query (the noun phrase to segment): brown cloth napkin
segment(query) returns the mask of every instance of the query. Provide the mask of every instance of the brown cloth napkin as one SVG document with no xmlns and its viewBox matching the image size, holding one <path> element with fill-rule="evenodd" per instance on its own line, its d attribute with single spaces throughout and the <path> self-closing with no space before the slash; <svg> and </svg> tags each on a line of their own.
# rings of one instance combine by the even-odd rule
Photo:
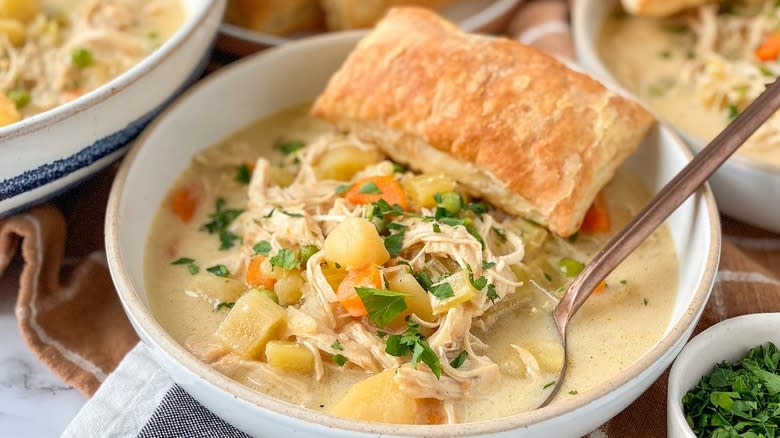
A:
<svg viewBox="0 0 780 438">
<path fill-rule="evenodd" d="M 64 381 L 88 396 L 93 393 L 138 339 L 122 311 L 106 268 L 103 247 L 103 218 L 109 185 L 116 169 L 112 167 L 78 188 L 50 203 L 0 221 L 0 274 L 21 271 L 16 313 L 20 330 L 32 351 Z M 724 219 L 723 228 L 724 238 L 719 278 L 696 332 L 724 319 L 748 313 L 780 312 L 780 236 Z M 520 10 L 509 27 L 510 36 L 573 60 L 573 50 L 567 22 L 567 2 L 560 0 L 542 0 L 529 3 Z M 625 437 L 630 436 L 661 437 L 666 435 L 666 374 L 636 402 L 593 434 L 593 436 Z"/>
</svg>

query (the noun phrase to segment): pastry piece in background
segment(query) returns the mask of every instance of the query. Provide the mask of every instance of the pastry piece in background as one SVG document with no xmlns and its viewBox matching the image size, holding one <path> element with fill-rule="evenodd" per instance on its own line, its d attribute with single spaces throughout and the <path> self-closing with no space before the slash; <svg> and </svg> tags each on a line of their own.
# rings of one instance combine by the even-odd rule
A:
<svg viewBox="0 0 780 438">
<path fill-rule="evenodd" d="M 389 8 L 397 6 L 416 6 L 436 9 L 454 1 L 452 0 L 320 0 L 326 15 L 328 30 L 342 30 L 372 27 L 385 13 Z"/>
<path fill-rule="evenodd" d="M 662 17 L 669 16 L 689 8 L 700 6 L 707 3 L 713 3 L 716 1 L 710 0 L 621 0 L 623 6 L 626 11 L 634 15 L 653 17 Z"/>
<path fill-rule="evenodd" d="M 226 16 L 228 22 L 259 32 L 282 36 L 299 31 L 322 29 L 324 22 L 324 17 L 319 0 L 230 0 Z"/>
<path fill-rule="evenodd" d="M 512 214 L 520 215 L 544 225 L 563 237 L 577 232 L 587 210 L 623 161 L 633 152 L 655 119 L 637 103 L 610 91 L 586 75 L 575 72 L 539 50 L 508 39 L 467 34 L 430 11 L 418 8 L 394 8 L 357 47 L 314 103 L 313 114 L 380 147 L 392 159 L 424 172 L 443 172 L 454 178 L 472 194 L 483 197 Z"/>
</svg>

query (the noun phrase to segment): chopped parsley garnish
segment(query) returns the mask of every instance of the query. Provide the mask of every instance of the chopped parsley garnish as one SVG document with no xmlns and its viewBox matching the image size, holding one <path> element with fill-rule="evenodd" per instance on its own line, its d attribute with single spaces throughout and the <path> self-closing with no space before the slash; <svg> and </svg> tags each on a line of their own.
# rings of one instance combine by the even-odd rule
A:
<svg viewBox="0 0 780 438">
<path fill-rule="evenodd" d="M 241 238 L 237 235 L 227 230 L 222 230 L 219 234 L 220 245 L 219 250 L 226 250 L 232 248 L 236 242 L 240 242 Z"/>
<path fill-rule="evenodd" d="M 644 299 L 643 297 L 643 305 L 646 306 L 649 304 L 649 300 L 645 297 Z"/>
<path fill-rule="evenodd" d="M 375 182 L 371 181 L 364 183 L 359 189 L 358 192 L 361 194 L 381 194 L 383 193 L 376 184 Z"/>
<path fill-rule="evenodd" d="M 499 241 L 502 242 L 506 242 L 507 240 L 506 234 L 505 234 L 504 230 L 495 227 L 491 227 L 491 231 L 496 234 Z"/>
<path fill-rule="evenodd" d="M 570 395 L 577 395 L 578 393 L 578 391 L 576 390 L 572 390 L 567 393 Z"/>
<path fill-rule="evenodd" d="M 483 270 L 484 269 L 488 269 L 492 268 L 496 266 L 496 264 L 497 263 L 493 262 L 484 261 L 482 265 Z"/>
<path fill-rule="evenodd" d="M 696 436 L 719 437 L 775 437 L 780 427 L 780 352 L 776 346 L 770 342 L 750 350 L 744 358 L 735 362 L 723 362 L 719 364 L 682 398 L 683 409 L 687 422 Z"/>
<path fill-rule="evenodd" d="M 553 279 L 548 273 L 544 272 L 543 273 L 543 274 L 545 278 L 548 282 L 552 282 L 553 280 Z"/>
<path fill-rule="evenodd" d="M 182 257 L 170 263 L 173 265 L 186 265 L 194 263 L 195 261 L 194 259 L 185 257 Z"/>
<path fill-rule="evenodd" d="M 437 220 L 442 224 L 443 224 L 455 227 L 455 226 L 464 225 L 464 220 L 460 218 L 455 218 L 443 216 L 441 217 L 437 217 L 436 220 Z M 436 212 L 444 211 L 444 209 L 438 208 L 437 207 Z"/>
<path fill-rule="evenodd" d="M 757 67 L 762 75 L 769 77 L 773 77 L 774 73 L 767 67 L 762 63 L 761 63 L 757 65 Z"/>
<path fill-rule="evenodd" d="M 280 209 L 279 211 L 283 214 L 294 218 L 301 218 L 305 216 L 302 213 L 292 212 Z"/>
<path fill-rule="evenodd" d="M 381 338 L 380 339 L 385 337 L 386 335 L 387 337 L 387 333 L 383 331 L 377 330 L 376 333 L 377 337 Z"/>
<path fill-rule="evenodd" d="M 181 257 L 170 264 L 175 265 L 186 265 L 189 272 L 193 275 L 199 273 L 200 269 L 198 265 L 196 264 L 194 259 L 185 257 Z"/>
<path fill-rule="evenodd" d="M 74 48 L 71 52 L 71 60 L 73 65 L 80 69 L 86 68 L 93 64 L 93 56 L 92 52 L 86 49 L 82 48 Z"/>
<path fill-rule="evenodd" d="M 338 351 L 343 351 L 343 347 L 339 340 L 335 340 L 331 345 L 331 348 Z"/>
<path fill-rule="evenodd" d="M 487 290 L 486 294 L 488 298 L 492 302 L 494 303 L 496 301 L 500 298 L 495 288 L 495 285 L 491 283 L 487 286 Z"/>
<path fill-rule="evenodd" d="M 659 56 L 663 59 L 669 59 L 671 56 L 671 51 L 669 50 L 665 50 L 661 52 L 660 52 Z"/>
<path fill-rule="evenodd" d="M 216 306 L 214 310 L 217 311 L 224 309 L 232 309 L 236 303 L 232 302 L 220 301 Z"/>
<path fill-rule="evenodd" d="M 284 155 L 289 155 L 299 150 L 305 146 L 305 142 L 298 140 L 291 140 L 289 141 L 281 141 L 276 144 L 274 148 L 280 151 Z"/>
<path fill-rule="evenodd" d="M 298 256 L 300 260 L 300 264 L 304 267 L 310 258 L 319 251 L 318 247 L 314 245 L 303 245 L 298 252 Z"/>
<path fill-rule="evenodd" d="M 438 379 L 441 375 L 441 364 L 438 357 L 433 351 L 429 345 L 422 337 L 419 332 L 419 324 L 407 320 L 408 329 L 404 334 L 398 335 L 391 335 L 387 337 L 385 351 L 389 354 L 398 357 L 406 356 L 411 353 L 411 366 L 415 368 L 420 361 L 426 364 Z"/>
<path fill-rule="evenodd" d="M 274 267 L 278 267 L 287 270 L 291 270 L 297 268 L 299 265 L 299 260 L 296 253 L 286 248 L 281 248 L 270 260 L 270 264 Z"/>
<path fill-rule="evenodd" d="M 543 386 L 543 389 L 546 389 L 556 384 L 556 381 L 551 381 Z"/>
<path fill-rule="evenodd" d="M 402 173 L 406 172 L 406 169 L 403 165 L 396 162 L 392 162 L 394 173 Z"/>
<path fill-rule="evenodd" d="M 208 215 L 210 221 L 201 226 L 200 230 L 206 231 L 210 234 L 218 234 L 220 241 L 220 250 L 225 250 L 233 247 L 240 238 L 226 228 L 244 211 L 241 209 L 231 209 L 225 208 L 225 200 L 219 197 L 216 201 L 216 211 Z"/>
<path fill-rule="evenodd" d="M 579 233 L 577 232 L 576 232 L 567 238 L 567 240 L 571 243 L 576 243 L 577 240 L 579 236 Z"/>
<path fill-rule="evenodd" d="M 666 26 L 665 28 L 668 32 L 675 33 L 679 34 L 686 33 L 690 30 L 687 24 L 681 24 L 683 23 L 679 24 L 674 24 Z"/>
<path fill-rule="evenodd" d="M 226 277 L 230 275 L 230 273 L 226 266 L 222 264 L 218 264 L 218 265 L 213 266 L 206 269 L 208 272 L 219 277 Z"/>
<path fill-rule="evenodd" d="M 733 104 L 732 104 L 727 107 L 729 120 L 733 120 L 738 117 L 739 113 L 740 114 L 739 110 L 737 106 Z"/>
<path fill-rule="evenodd" d="M 439 224 L 438 223 L 434 223 L 433 222 L 432 227 L 433 232 L 437 233 L 441 233 L 441 229 Z"/>
<path fill-rule="evenodd" d="M 468 352 L 464 350 L 455 357 L 450 363 L 451 366 L 456 369 L 460 368 L 464 363 L 468 356 Z"/>
<path fill-rule="evenodd" d="M 384 245 L 391 257 L 395 257 L 399 256 L 402 250 L 405 231 L 402 230 L 384 238 Z"/>
<path fill-rule="evenodd" d="M 466 209 L 472 212 L 481 218 L 482 214 L 487 213 L 488 209 L 487 205 L 481 201 L 471 202 L 467 204 Z"/>
<path fill-rule="evenodd" d="M 16 88 L 8 91 L 7 96 L 15 105 L 16 109 L 22 109 L 30 103 L 31 99 L 30 93 L 26 89 L 20 88 Z"/>
<path fill-rule="evenodd" d="M 235 180 L 243 184 L 249 184 L 251 177 L 251 172 L 248 165 L 242 164 L 237 167 L 236 171 Z"/>
<path fill-rule="evenodd" d="M 452 297 L 454 296 L 454 292 L 451 286 L 448 282 L 443 282 L 431 286 L 428 290 L 432 295 L 441 300 Z"/>
<path fill-rule="evenodd" d="M 621 279 L 619 283 L 623 285 L 626 285 L 627 284 L 627 280 L 623 279 L 622 281 Z"/>
<path fill-rule="evenodd" d="M 340 366 L 344 366 L 348 360 L 346 357 L 341 354 L 337 354 L 332 356 L 332 360 L 338 365 Z"/>
<path fill-rule="evenodd" d="M 366 310 L 369 318 L 373 323 L 379 327 L 384 327 L 394 320 L 407 309 L 404 298 L 407 294 L 383 289 L 360 287 L 354 287 Z"/>
<path fill-rule="evenodd" d="M 473 222 L 469 217 L 464 220 L 464 226 L 470 235 L 472 235 L 480 244 L 482 249 L 485 250 L 485 243 L 482 237 L 478 232 Z"/>
<path fill-rule="evenodd" d="M 418 283 L 422 286 L 424 290 L 428 291 L 433 284 L 433 282 L 428 272 L 424 271 L 420 271 L 413 274 Z"/>
<path fill-rule="evenodd" d="M 264 218 L 270 218 L 275 213 L 276 209 L 275 207 L 271 209 L 267 214 L 262 217 Z"/>
<path fill-rule="evenodd" d="M 347 192 L 353 186 L 349 184 L 342 184 L 338 186 L 337 186 L 335 190 L 336 193 L 340 195 L 341 195 Z"/>
<path fill-rule="evenodd" d="M 272 248 L 272 247 L 269 241 L 264 240 L 259 242 L 253 246 L 253 249 L 255 253 L 263 256 L 268 256 Z"/>
</svg>

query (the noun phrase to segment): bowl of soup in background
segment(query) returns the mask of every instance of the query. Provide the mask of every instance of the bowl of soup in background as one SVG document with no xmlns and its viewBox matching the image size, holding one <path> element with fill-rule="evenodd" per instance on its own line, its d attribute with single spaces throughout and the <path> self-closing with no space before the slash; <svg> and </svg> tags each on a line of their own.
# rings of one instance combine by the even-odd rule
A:
<svg viewBox="0 0 780 438">
<path fill-rule="evenodd" d="M 780 233 L 780 217 L 777 207 L 780 203 L 780 167 L 748 157 L 742 156 L 738 153 L 726 162 L 709 180 L 721 211 L 729 216 L 752 225 Z M 573 32 L 577 57 L 583 67 L 601 79 L 610 83 L 617 87 L 622 87 L 616 77 L 608 68 L 599 51 L 599 44 L 604 23 L 619 4 L 618 0 L 606 1 L 581 1 L 575 3 L 572 13 Z M 660 116 L 658 117 L 672 125 L 696 153 L 704 148 L 708 141 L 689 133 L 677 126 L 673 120 Z M 657 56 L 656 52 L 649 52 L 646 56 Z"/>
<path fill-rule="evenodd" d="M 204 69 L 224 11 L 225 0 L 181 0 L 186 16 L 176 32 L 156 50 L 131 68 L 98 88 L 60 106 L 0 128 L 0 216 L 7 215 L 56 195 L 112 163 L 125 152 L 128 144 L 141 132 L 145 125 L 188 85 L 199 77 Z"/>
<path fill-rule="evenodd" d="M 496 33 L 505 29 L 521 0 L 459 0 L 440 8 L 443 16 L 456 23 L 464 30 L 471 32 Z M 225 21 L 221 26 L 218 44 L 218 48 L 223 51 L 238 56 L 244 56 L 271 47 L 291 42 L 318 34 L 314 31 L 299 32 L 283 36 L 263 33 Z"/>
<path fill-rule="evenodd" d="M 349 32 L 315 37 L 275 48 L 236 63 L 193 87 L 148 128 L 124 163 L 113 186 L 106 219 L 106 248 L 113 279 L 126 312 L 140 336 L 177 383 L 205 406 L 241 430 L 254 435 L 339 436 L 517 436 L 519 430 L 530 435 L 580 436 L 594 429 L 621 411 L 642 394 L 667 368 L 690 336 L 708 298 L 717 268 L 720 244 L 720 225 L 713 197 L 707 185 L 684 203 L 667 221 L 680 263 L 678 290 L 668 323 L 661 339 L 636 361 L 595 388 L 564 399 L 546 408 L 487 421 L 438 426 L 377 424 L 343 419 L 290 404 L 253 390 L 217 372 L 195 357 L 166 331 L 151 312 L 144 277 L 144 262 L 147 238 L 158 208 L 166 198 L 166 189 L 189 164 L 193 155 L 256 120 L 312 100 L 321 92 L 330 76 L 337 70 L 363 33 Z M 661 125 L 652 130 L 639 149 L 624 165 L 655 193 L 690 160 L 690 152 L 674 134 Z M 212 102 L 222 102 L 220 111 L 213 111 Z"/>
</svg>

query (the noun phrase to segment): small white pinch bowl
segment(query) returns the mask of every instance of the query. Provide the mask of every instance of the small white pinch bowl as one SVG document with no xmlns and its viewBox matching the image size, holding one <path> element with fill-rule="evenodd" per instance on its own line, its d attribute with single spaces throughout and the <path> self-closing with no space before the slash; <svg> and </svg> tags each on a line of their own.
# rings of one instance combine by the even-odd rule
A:
<svg viewBox="0 0 780 438">
<path fill-rule="evenodd" d="M 735 154 L 709 179 L 720 210 L 727 215 L 751 225 L 775 232 L 780 234 L 780 167 Z M 610 72 L 600 57 L 598 50 L 598 43 L 604 21 L 618 4 L 618 0 L 583 0 L 574 2 L 572 13 L 573 36 L 578 60 L 585 69 L 616 88 L 620 88 L 618 81 Z M 695 152 L 701 151 L 708 143 L 704 139 L 694 136 L 675 126 L 678 133 L 682 136 Z M 674 120 L 666 120 L 670 125 L 674 126 Z"/>
<path fill-rule="evenodd" d="M 69 188 L 113 162 L 125 152 L 128 144 L 143 130 L 144 126 L 187 86 L 200 76 L 205 66 L 225 8 L 225 0 L 182 0 L 187 16 L 178 30 L 159 48 L 130 69 L 102 86 L 68 103 L 0 129 L 0 217 L 7 215 L 49 198 Z"/>
<path fill-rule="evenodd" d="M 708 187 L 704 187 L 682 205 L 668 220 L 680 262 L 679 292 L 664 337 L 644 355 L 618 375 L 609 377 L 598 387 L 564 399 L 546 408 L 483 422 L 434 426 L 378 424 L 342 419 L 283 402 L 239 384 L 199 361 L 165 331 L 149 310 L 144 278 L 144 257 L 147 238 L 153 218 L 166 195 L 166 190 L 189 164 L 193 155 L 256 120 L 286 108 L 313 101 L 364 33 L 358 31 L 317 36 L 270 49 L 223 69 L 196 85 L 170 107 L 146 130 L 124 162 L 113 185 L 106 218 L 106 250 L 112 276 L 125 310 L 144 343 L 150 348 L 173 379 L 204 406 L 245 432 L 258 436 L 333 437 L 420 436 L 438 437 L 471 436 L 513 437 L 522 436 L 578 437 L 593 430 L 617 414 L 643 393 L 667 368 L 690 336 L 708 298 L 714 281 L 720 250 L 720 224 L 714 200 Z M 625 166 L 642 178 L 647 187 L 656 192 L 690 160 L 690 152 L 672 132 L 656 125 Z"/>
<path fill-rule="evenodd" d="M 683 396 L 699 382 L 702 377 L 710 373 L 715 365 L 724 361 L 731 362 L 741 359 L 753 348 L 768 342 L 780 346 L 780 313 L 761 313 L 741 316 L 725 320 L 706 329 L 691 340 L 684 348 L 672 366 L 668 382 L 667 403 L 667 432 L 669 438 L 696 438 L 685 419 L 681 400 Z"/>
</svg>

